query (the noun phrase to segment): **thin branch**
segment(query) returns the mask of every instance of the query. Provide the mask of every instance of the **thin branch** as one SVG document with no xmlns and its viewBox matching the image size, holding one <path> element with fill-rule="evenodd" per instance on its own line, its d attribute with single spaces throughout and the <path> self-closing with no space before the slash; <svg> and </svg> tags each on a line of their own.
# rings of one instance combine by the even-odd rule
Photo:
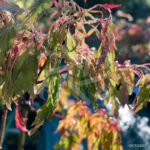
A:
<svg viewBox="0 0 150 150">
<path fill-rule="evenodd" d="M 68 73 L 68 68 L 66 66 L 60 70 L 58 70 L 60 75 L 67 73 Z M 40 81 L 36 80 L 36 84 L 40 84 L 44 82 L 46 80 L 38 80 Z M 44 66 L 43 66 L 38 74 L 38 78 L 44 68 Z M 44 65 L 45 65 L 45 64 L 44 63 Z"/>
<path fill-rule="evenodd" d="M 58 3 L 58 16 L 61 17 L 64 5 L 64 0 L 59 0 Z"/>
<path fill-rule="evenodd" d="M 41 67 L 36 80 L 36 84 L 39 84 L 43 82 L 45 80 L 38 81 L 38 79 L 44 69 L 46 65 L 46 60 L 44 64 L 42 67 Z"/>
<path fill-rule="evenodd" d="M 37 79 L 36 84 L 40 84 L 43 83 L 44 80 L 40 80 L 38 81 Z"/>
<path fill-rule="evenodd" d="M 48 61 L 45 61 L 44 65 L 41 67 L 39 73 L 38 72 L 38 77 L 37 78 L 40 76 L 46 65 L 46 62 Z"/>
<path fill-rule="evenodd" d="M 6 105 L 3 111 L 2 121 L 1 124 L 0 137 L 0 150 L 2 150 L 2 146 L 4 137 L 5 129 L 7 116 L 8 110 L 6 107 Z"/>
</svg>

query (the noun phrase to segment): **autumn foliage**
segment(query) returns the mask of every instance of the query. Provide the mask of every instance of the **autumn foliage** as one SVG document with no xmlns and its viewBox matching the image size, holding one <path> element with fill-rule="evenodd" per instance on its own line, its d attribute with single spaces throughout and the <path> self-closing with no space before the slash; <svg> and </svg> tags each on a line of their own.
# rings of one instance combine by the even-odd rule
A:
<svg viewBox="0 0 150 150">
<path fill-rule="evenodd" d="M 144 64 L 140 65 L 132 64 L 127 60 L 122 64 L 116 60 L 115 55 L 117 52 L 116 40 L 119 40 L 118 27 L 113 23 L 111 9 L 121 7 L 120 3 L 116 5 L 108 4 L 98 4 L 88 9 L 84 9 L 74 2 L 65 0 L 57 2 L 56 0 L 39 0 L 33 4 L 29 10 L 21 14 L 25 19 L 20 20 L 23 24 L 19 25 L 14 21 L 8 23 L 10 24 L 3 23 L 0 29 L 0 42 L 3 43 L 0 47 L 0 74 L 1 98 L 9 110 L 11 110 L 11 103 L 16 104 L 16 113 L 15 117 L 16 123 L 16 127 L 23 131 L 28 133 L 28 135 L 32 135 L 32 131 L 36 131 L 44 122 L 46 118 L 51 121 L 53 116 L 61 118 L 56 132 L 60 132 L 60 141 L 54 148 L 62 147 L 68 149 L 77 150 L 84 139 L 87 139 L 87 145 L 89 150 L 98 150 L 100 146 L 104 150 L 122 150 L 120 132 L 118 112 L 119 106 L 129 105 L 130 110 L 134 113 L 141 109 L 149 102 L 150 92 L 150 88 L 148 83 L 150 75 L 144 73 L 143 68 L 149 70 L 149 64 Z M 33 105 L 36 95 L 35 91 L 40 91 L 44 86 L 48 87 L 48 97 L 46 102 L 37 110 L 37 114 L 30 130 L 24 127 L 26 119 L 21 116 L 20 107 L 23 107 L 21 96 L 29 90 L 30 96 L 28 108 L 33 111 Z M 129 104 L 128 97 L 132 92 L 135 85 L 139 85 L 139 91 L 132 108 Z M 97 37 L 99 46 L 93 51 L 86 40 L 93 35 Z M 101 108 L 98 103 L 101 99 L 105 106 L 110 102 L 112 105 L 111 115 L 114 117 L 110 119 L 108 111 L 105 107 Z M 45 26 L 40 25 L 41 18 L 45 18 L 47 22 Z M 135 84 L 135 75 L 138 76 L 138 82 Z M 104 10 L 107 11 L 107 15 L 102 14 Z M 92 104 L 92 111 L 89 107 L 89 104 Z M 73 96 L 73 100 L 69 98 L 69 96 Z M 8 18 L 7 13 L 4 14 Z M 58 112 L 63 114 L 62 116 Z"/>
</svg>

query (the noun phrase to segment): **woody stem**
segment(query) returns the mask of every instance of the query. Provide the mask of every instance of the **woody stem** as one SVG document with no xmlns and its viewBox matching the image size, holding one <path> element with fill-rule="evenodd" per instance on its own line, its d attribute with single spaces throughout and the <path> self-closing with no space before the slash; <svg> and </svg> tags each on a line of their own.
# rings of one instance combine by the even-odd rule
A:
<svg viewBox="0 0 150 150">
<path fill-rule="evenodd" d="M 1 125 L 0 136 L 0 150 L 2 150 L 2 146 L 4 137 L 5 129 L 7 116 L 8 110 L 5 105 L 4 108 L 3 112 Z"/>
</svg>

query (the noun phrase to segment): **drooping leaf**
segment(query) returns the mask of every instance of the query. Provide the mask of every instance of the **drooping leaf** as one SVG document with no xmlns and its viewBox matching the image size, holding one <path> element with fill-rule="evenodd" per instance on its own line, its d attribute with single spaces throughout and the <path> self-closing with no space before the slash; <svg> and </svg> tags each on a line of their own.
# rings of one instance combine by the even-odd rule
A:
<svg viewBox="0 0 150 150">
<path fill-rule="evenodd" d="M 1 42 L 0 47 L 0 66 L 3 62 L 4 64 L 4 61 L 6 57 L 6 55 L 8 51 L 11 47 L 13 43 L 13 39 L 15 38 L 16 34 L 15 28 L 14 28 L 12 24 L 10 24 L 1 28 L 0 29 L 0 44 Z"/>
<path fill-rule="evenodd" d="M 56 107 L 57 101 L 58 101 L 59 93 L 60 77 L 59 73 L 57 71 L 55 74 L 51 75 L 47 78 L 46 84 L 47 84 L 49 90 L 48 93 L 48 99 L 46 103 L 44 105 L 40 107 L 37 113 L 35 120 L 32 125 L 36 127 L 38 126 L 39 128 L 38 124 L 42 124 L 41 125 L 43 124 L 45 119 L 48 118 L 46 119 L 51 120 L 53 112 L 53 111 Z"/>
<path fill-rule="evenodd" d="M 70 32 L 68 32 L 66 38 L 66 47 L 68 50 L 69 51 L 74 51 L 76 46 L 76 42 L 74 38 L 72 36 Z"/>
<path fill-rule="evenodd" d="M 137 106 L 142 106 L 140 107 L 146 106 L 149 101 L 150 103 L 150 88 L 146 83 L 141 85 L 140 84 L 139 91 L 137 101 Z"/>
<path fill-rule="evenodd" d="M 49 4 L 49 0 L 39 0 L 37 1 L 32 5 L 30 9 L 29 16 L 30 21 L 34 22 L 35 23 L 39 15 L 39 14 L 43 12 L 43 10 L 48 9 L 50 7 Z"/>
<path fill-rule="evenodd" d="M 16 94 L 19 94 L 24 92 L 30 90 L 31 94 L 33 94 L 33 88 L 35 81 L 37 77 L 37 71 L 38 63 L 36 54 L 28 53 L 24 52 L 20 57 L 15 65 L 13 74 L 15 75 L 11 78 L 15 77 L 17 77 L 13 79 L 14 81 L 15 86 L 15 90 Z M 25 59 L 24 57 L 22 61 L 21 61 L 21 59 L 25 54 Z M 20 63 L 19 63 L 20 61 L 22 62 Z M 18 73 L 17 75 L 15 74 Z"/>
<path fill-rule="evenodd" d="M 111 9 L 121 7 L 121 4 L 116 4 L 118 5 L 112 4 L 104 3 L 106 4 L 99 4 L 99 6 L 104 8 L 107 9 Z"/>
</svg>

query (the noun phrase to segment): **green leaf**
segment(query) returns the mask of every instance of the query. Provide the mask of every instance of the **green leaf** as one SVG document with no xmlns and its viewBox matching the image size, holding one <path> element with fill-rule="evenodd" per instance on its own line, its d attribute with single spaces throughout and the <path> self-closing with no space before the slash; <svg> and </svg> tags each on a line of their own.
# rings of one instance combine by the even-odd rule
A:
<svg viewBox="0 0 150 150">
<path fill-rule="evenodd" d="M 110 81 L 113 87 L 116 87 L 116 84 L 114 80 L 110 79 Z"/>
<path fill-rule="evenodd" d="M 18 57 L 18 61 L 15 65 L 14 70 L 12 76 L 12 77 L 14 81 L 15 86 L 15 90 L 16 94 L 20 94 L 28 90 L 30 90 L 31 94 L 33 94 L 33 88 L 35 81 L 37 77 L 37 66 L 38 68 L 37 56 L 38 55 L 34 54 L 29 53 L 29 54 L 23 53 L 20 57 L 19 59 Z M 21 58 L 23 58 L 22 61 L 21 63 Z M 15 74 L 18 73 L 18 76 Z M 22 57 L 25 56 L 25 58 Z M 26 56 L 24 55 L 26 54 Z M 20 65 L 19 63 L 20 61 Z M 15 77 L 17 78 L 14 78 Z"/>
<path fill-rule="evenodd" d="M 112 110 L 111 110 L 113 115 L 117 118 L 118 118 L 119 104 L 116 98 L 117 97 L 111 97 Z"/>
<path fill-rule="evenodd" d="M 90 101 L 91 101 L 94 108 L 96 111 L 98 108 L 97 99 L 95 93 L 96 93 L 96 89 L 95 84 L 91 82 L 92 83 L 88 84 L 88 94 Z"/>
<path fill-rule="evenodd" d="M 66 35 L 66 32 L 64 27 L 62 26 L 59 30 L 54 32 L 52 31 L 50 34 L 49 38 L 48 49 L 52 51 L 53 50 L 59 50 L 60 49 L 60 45 L 63 41 Z"/>
<path fill-rule="evenodd" d="M 50 109 L 49 109 L 51 105 L 50 102 L 51 101 L 47 101 L 44 105 L 41 106 L 37 112 L 37 114 L 35 120 L 32 124 L 32 126 L 39 124 L 43 122 L 45 118 L 50 117 L 48 116 L 52 115 L 52 112 L 50 112 Z"/>
<path fill-rule="evenodd" d="M 88 78 L 86 73 L 85 73 L 84 69 L 81 69 L 80 71 L 79 82 L 79 86 L 81 94 L 81 98 L 84 99 L 85 98 L 87 85 L 88 84 L 87 81 L 88 83 Z"/>
<path fill-rule="evenodd" d="M 110 101 L 112 105 L 112 110 L 111 110 L 113 115 L 117 118 L 118 118 L 119 103 L 117 99 L 119 98 L 117 98 L 117 94 L 118 90 L 117 92 L 116 88 L 110 87 L 106 94 L 106 96 L 104 102 L 105 105 Z"/>
<path fill-rule="evenodd" d="M 74 51 L 76 47 L 76 42 L 74 38 L 72 36 L 70 32 L 68 32 L 66 38 L 66 47 L 68 50 L 69 51 Z"/>
<path fill-rule="evenodd" d="M 15 64 L 12 71 L 13 73 L 13 77 L 16 78 L 20 72 L 20 71 L 24 69 L 22 68 L 24 63 L 27 58 L 28 52 L 28 50 L 24 50 L 18 57 L 16 61 L 15 60 Z"/>
<path fill-rule="evenodd" d="M 39 0 L 37 1 L 32 5 L 30 9 L 29 16 L 31 22 L 36 22 L 38 17 L 39 17 L 39 14 L 43 12 L 45 9 L 49 9 L 49 0 Z"/>
<path fill-rule="evenodd" d="M 142 106 L 142 107 L 147 105 L 148 102 L 150 102 L 150 88 L 147 84 L 146 86 L 146 83 L 141 85 L 140 84 L 139 91 L 137 99 L 137 106 Z"/>
<path fill-rule="evenodd" d="M 6 69 L 4 80 L 3 79 L 4 83 L 2 90 L 3 97 L 5 101 L 5 103 L 8 109 L 11 110 L 11 104 L 13 100 L 14 92 L 14 84 L 12 83 L 11 72 L 7 70 Z"/>
<path fill-rule="evenodd" d="M 51 75 L 47 78 L 46 83 L 49 89 L 48 94 L 48 99 L 46 103 L 42 106 L 39 109 L 36 116 L 35 120 L 32 125 L 35 125 L 36 126 L 44 121 L 45 117 L 46 118 L 50 121 L 52 117 L 53 111 L 56 107 L 57 102 L 59 95 L 60 78 L 60 76 L 58 72 L 55 72 L 57 73 Z"/>
<path fill-rule="evenodd" d="M 53 107 L 56 107 L 57 101 L 59 96 L 59 92 L 60 80 L 60 76 L 59 72 L 54 75 L 49 77 L 48 86 L 50 94 L 48 97 L 48 99 L 51 103 Z"/>
<path fill-rule="evenodd" d="M 92 35 L 95 31 L 97 28 L 92 28 L 88 31 L 87 35 L 88 37 Z"/>
<path fill-rule="evenodd" d="M 0 45 L 0 49 L 6 51 L 10 49 L 12 45 L 13 39 L 15 38 L 16 34 L 16 32 L 13 26 L 11 25 L 13 24 L 8 24 L 10 25 L 4 26 L 4 27 L 0 29 L 0 43 L 3 43 Z"/>
<path fill-rule="evenodd" d="M 102 45 L 101 43 L 97 51 L 96 55 L 99 59 L 100 58 L 102 51 Z"/>
<path fill-rule="evenodd" d="M 13 39 L 15 38 L 16 34 L 15 28 L 14 28 L 12 24 L 10 24 L 1 28 L 0 29 L 0 44 L 1 42 L 0 47 L 0 64 L 3 64 L 6 57 L 6 55 L 8 51 L 11 47 L 13 43 Z"/>
<path fill-rule="evenodd" d="M 62 148 L 62 147 L 66 149 L 69 147 L 69 138 L 65 137 L 65 138 L 60 139 L 59 143 L 55 145 L 54 146 L 55 149 Z"/>
<path fill-rule="evenodd" d="M 126 83 L 122 83 L 120 88 L 119 91 L 116 92 L 117 97 L 122 105 L 125 106 L 123 105 L 128 104 L 128 99 L 129 95 Z"/>
</svg>

